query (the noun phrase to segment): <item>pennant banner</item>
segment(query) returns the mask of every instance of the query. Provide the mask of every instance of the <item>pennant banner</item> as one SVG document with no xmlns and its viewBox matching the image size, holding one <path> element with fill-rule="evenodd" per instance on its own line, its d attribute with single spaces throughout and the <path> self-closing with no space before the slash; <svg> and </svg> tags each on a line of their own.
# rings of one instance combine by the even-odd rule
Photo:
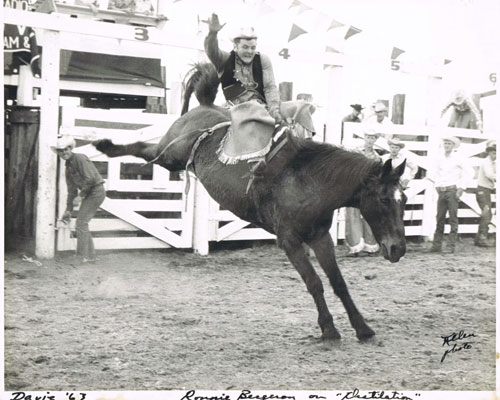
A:
<svg viewBox="0 0 500 400">
<path fill-rule="evenodd" d="M 452 60 L 446 59 L 444 59 L 444 65 L 446 65 L 452 62 Z"/>
<path fill-rule="evenodd" d="M 400 55 L 406 51 L 401 49 L 400 49 L 396 47 L 393 47 L 391 57 L 392 60 L 394 60 Z"/>
<path fill-rule="evenodd" d="M 258 12 L 258 16 L 261 16 L 269 14 L 274 12 L 275 11 L 274 8 L 273 8 L 266 3 L 264 1 L 260 6 Z"/>
<path fill-rule="evenodd" d="M 330 22 L 330 24 L 327 30 L 328 31 L 332 29 L 344 26 L 344 24 L 339 22 L 334 19 Z"/>
<path fill-rule="evenodd" d="M 312 10 L 312 8 L 306 5 L 301 3 L 299 7 L 299 14 L 306 11 L 311 10 Z"/>
<path fill-rule="evenodd" d="M 337 53 L 341 53 L 341 52 L 332 47 L 328 46 L 326 46 L 325 51 L 326 52 Z"/>
<path fill-rule="evenodd" d="M 288 41 L 289 42 L 293 40 L 299 36 L 308 32 L 304 30 L 298 26 L 294 24 L 291 29 Z"/>
<path fill-rule="evenodd" d="M 361 30 L 353 26 L 350 26 L 346 34 L 345 35 L 344 39 L 346 40 L 352 36 L 361 32 L 362 32 Z"/>
</svg>

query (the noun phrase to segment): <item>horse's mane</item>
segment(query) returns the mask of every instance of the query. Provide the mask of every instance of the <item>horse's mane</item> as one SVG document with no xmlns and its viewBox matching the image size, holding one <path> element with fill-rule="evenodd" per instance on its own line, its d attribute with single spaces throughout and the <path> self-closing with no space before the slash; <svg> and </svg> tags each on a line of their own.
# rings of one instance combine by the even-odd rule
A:
<svg viewBox="0 0 500 400">
<path fill-rule="evenodd" d="M 360 184 L 377 175 L 382 171 L 382 162 L 370 159 L 360 153 L 347 150 L 341 147 L 325 143 L 316 142 L 312 140 L 302 140 L 295 143 L 298 148 L 298 152 L 295 157 L 291 160 L 290 164 L 294 168 L 300 168 L 307 165 L 308 173 L 314 174 L 319 180 L 329 180 L 334 172 L 344 180 L 353 184 Z"/>
<path fill-rule="evenodd" d="M 217 94 L 219 82 L 216 70 L 212 63 L 201 62 L 195 64 L 186 75 L 183 82 L 184 89 L 183 104 L 181 112 L 181 115 L 185 114 L 189 108 L 189 103 L 191 95 L 194 93 L 200 105 L 212 106 L 214 102 Z"/>
</svg>

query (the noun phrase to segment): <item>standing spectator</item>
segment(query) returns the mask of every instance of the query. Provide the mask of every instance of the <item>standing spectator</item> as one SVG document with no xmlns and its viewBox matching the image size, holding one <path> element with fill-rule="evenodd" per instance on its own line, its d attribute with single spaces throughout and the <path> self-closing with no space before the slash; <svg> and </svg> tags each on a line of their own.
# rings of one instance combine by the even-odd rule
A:
<svg viewBox="0 0 500 400">
<path fill-rule="evenodd" d="M 346 242 L 348 249 L 347 257 L 358 257 L 363 250 L 371 256 L 377 255 L 379 250 L 379 246 L 374 236 L 368 223 L 363 218 L 360 212 L 359 208 L 345 207 L 345 214 L 346 224 L 345 228 Z M 367 158 L 379 160 L 381 159 L 380 155 L 374 150 L 374 144 L 380 135 L 371 128 L 367 128 L 364 135 L 364 145 L 353 150 L 365 155 Z"/>
<path fill-rule="evenodd" d="M 452 107 L 450 118 L 448 125 L 450 127 L 473 129 L 478 129 L 482 132 L 482 123 L 481 114 L 472 100 L 468 97 L 465 94 L 461 89 L 453 94 L 452 99 L 444 108 L 441 113 L 442 118 L 449 108 Z"/>
<path fill-rule="evenodd" d="M 414 178 L 418 171 L 418 165 L 411 159 L 411 155 L 407 152 L 403 151 L 405 144 L 400 139 L 396 137 L 388 140 L 389 150 L 390 148 L 390 153 L 385 154 L 381 157 L 384 162 L 391 158 L 392 167 L 395 168 L 401 164 L 402 162 L 406 160 L 406 164 L 404 172 L 400 179 L 402 187 L 406 189 L 410 180 Z"/>
<path fill-rule="evenodd" d="M 69 222 L 73 208 L 73 202 L 78 195 L 78 190 L 82 200 L 80 206 L 77 217 L 76 224 L 77 247 L 76 254 L 82 257 L 82 262 L 96 262 L 96 254 L 91 234 L 89 230 L 89 223 L 104 200 L 105 196 L 104 181 L 94 165 L 86 155 L 72 152 L 75 146 L 75 140 L 67 135 L 59 138 L 56 146 L 51 146 L 51 148 L 61 159 L 66 161 L 66 166 L 65 175 L 68 192 L 66 210 L 63 215 L 62 220 L 67 223 Z"/>
<path fill-rule="evenodd" d="M 486 142 L 486 148 L 487 156 L 483 161 L 480 166 L 478 174 L 478 184 L 476 194 L 476 199 L 481 210 L 479 222 L 478 232 L 475 238 L 475 245 L 481 247 L 491 247 L 495 245 L 489 242 L 488 241 L 488 234 L 489 224 L 492 219 L 491 207 L 492 207 L 491 195 L 494 191 L 496 186 L 496 143 L 493 139 Z"/>
<path fill-rule="evenodd" d="M 393 124 L 388 117 L 388 110 L 385 104 L 379 101 L 375 105 L 373 109 L 374 114 L 366 118 L 364 122 L 368 125 L 371 125 L 379 132 L 383 131 L 384 133 L 380 136 L 382 136 L 384 140 L 389 140 L 393 135 L 385 131 L 389 128 L 393 126 Z"/>
<path fill-rule="evenodd" d="M 454 254 L 457 238 L 458 240 L 458 214 L 459 200 L 465 190 L 467 181 L 467 173 L 463 158 L 460 158 L 455 151 L 460 145 L 460 141 L 457 137 L 451 136 L 446 136 L 442 140 L 444 151 L 442 155 L 437 159 L 434 166 L 430 168 L 428 178 L 433 182 L 438 195 L 436 226 L 431 252 L 441 252 L 446 218 L 446 214 L 449 213 L 450 234 L 448 243 L 450 252 Z"/>
<path fill-rule="evenodd" d="M 352 108 L 352 112 L 346 116 L 342 119 L 341 134 L 341 142 L 343 141 L 344 133 L 344 123 L 347 122 L 353 122 L 360 123 L 362 120 L 362 113 L 361 113 L 364 108 L 359 104 L 353 104 L 349 106 Z"/>
</svg>

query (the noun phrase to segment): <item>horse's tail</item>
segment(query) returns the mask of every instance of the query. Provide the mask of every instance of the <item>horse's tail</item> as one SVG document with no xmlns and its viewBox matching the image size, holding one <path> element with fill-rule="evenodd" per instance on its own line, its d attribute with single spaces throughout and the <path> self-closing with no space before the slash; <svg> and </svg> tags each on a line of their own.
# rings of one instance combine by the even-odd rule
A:
<svg viewBox="0 0 500 400">
<path fill-rule="evenodd" d="M 200 105 L 212 105 L 214 102 L 217 94 L 219 81 L 215 67 L 210 63 L 196 63 L 193 68 L 189 71 L 184 80 L 184 90 L 183 103 L 181 112 L 181 116 L 188 111 L 190 98 L 193 93 L 194 93 Z"/>
</svg>

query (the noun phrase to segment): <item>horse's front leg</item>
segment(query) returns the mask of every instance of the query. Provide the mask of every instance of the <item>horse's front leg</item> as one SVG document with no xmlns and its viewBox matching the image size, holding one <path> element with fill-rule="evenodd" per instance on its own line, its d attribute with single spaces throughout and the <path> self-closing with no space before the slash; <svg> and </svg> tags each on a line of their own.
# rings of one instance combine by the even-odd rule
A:
<svg viewBox="0 0 500 400">
<path fill-rule="evenodd" d="M 109 157 L 117 157 L 126 155 L 130 155 L 142 158 L 147 161 L 153 160 L 158 154 L 158 144 L 149 143 L 143 142 L 137 142 L 130 144 L 122 145 L 114 144 L 111 140 L 107 139 L 103 139 L 101 140 L 97 140 L 92 143 L 98 150 L 105 154 Z"/>
<path fill-rule="evenodd" d="M 322 339 L 327 340 L 339 340 L 341 336 L 334 325 L 332 316 L 329 311 L 324 296 L 324 289 L 321 280 L 314 269 L 305 252 L 300 239 L 292 238 L 294 239 L 279 239 L 279 245 L 285 252 L 287 256 L 298 272 L 305 283 L 308 291 L 312 296 L 315 302 L 318 312 L 318 322 L 322 331 Z"/>
<path fill-rule="evenodd" d="M 346 283 L 336 262 L 334 246 L 330 234 L 327 233 L 320 238 L 310 242 L 309 244 L 314 251 L 318 261 L 328 277 L 335 293 L 341 300 L 347 312 L 351 324 L 356 331 L 356 335 L 359 340 L 365 340 L 375 335 L 375 333 L 367 324 L 355 305 L 348 290 Z"/>
</svg>

